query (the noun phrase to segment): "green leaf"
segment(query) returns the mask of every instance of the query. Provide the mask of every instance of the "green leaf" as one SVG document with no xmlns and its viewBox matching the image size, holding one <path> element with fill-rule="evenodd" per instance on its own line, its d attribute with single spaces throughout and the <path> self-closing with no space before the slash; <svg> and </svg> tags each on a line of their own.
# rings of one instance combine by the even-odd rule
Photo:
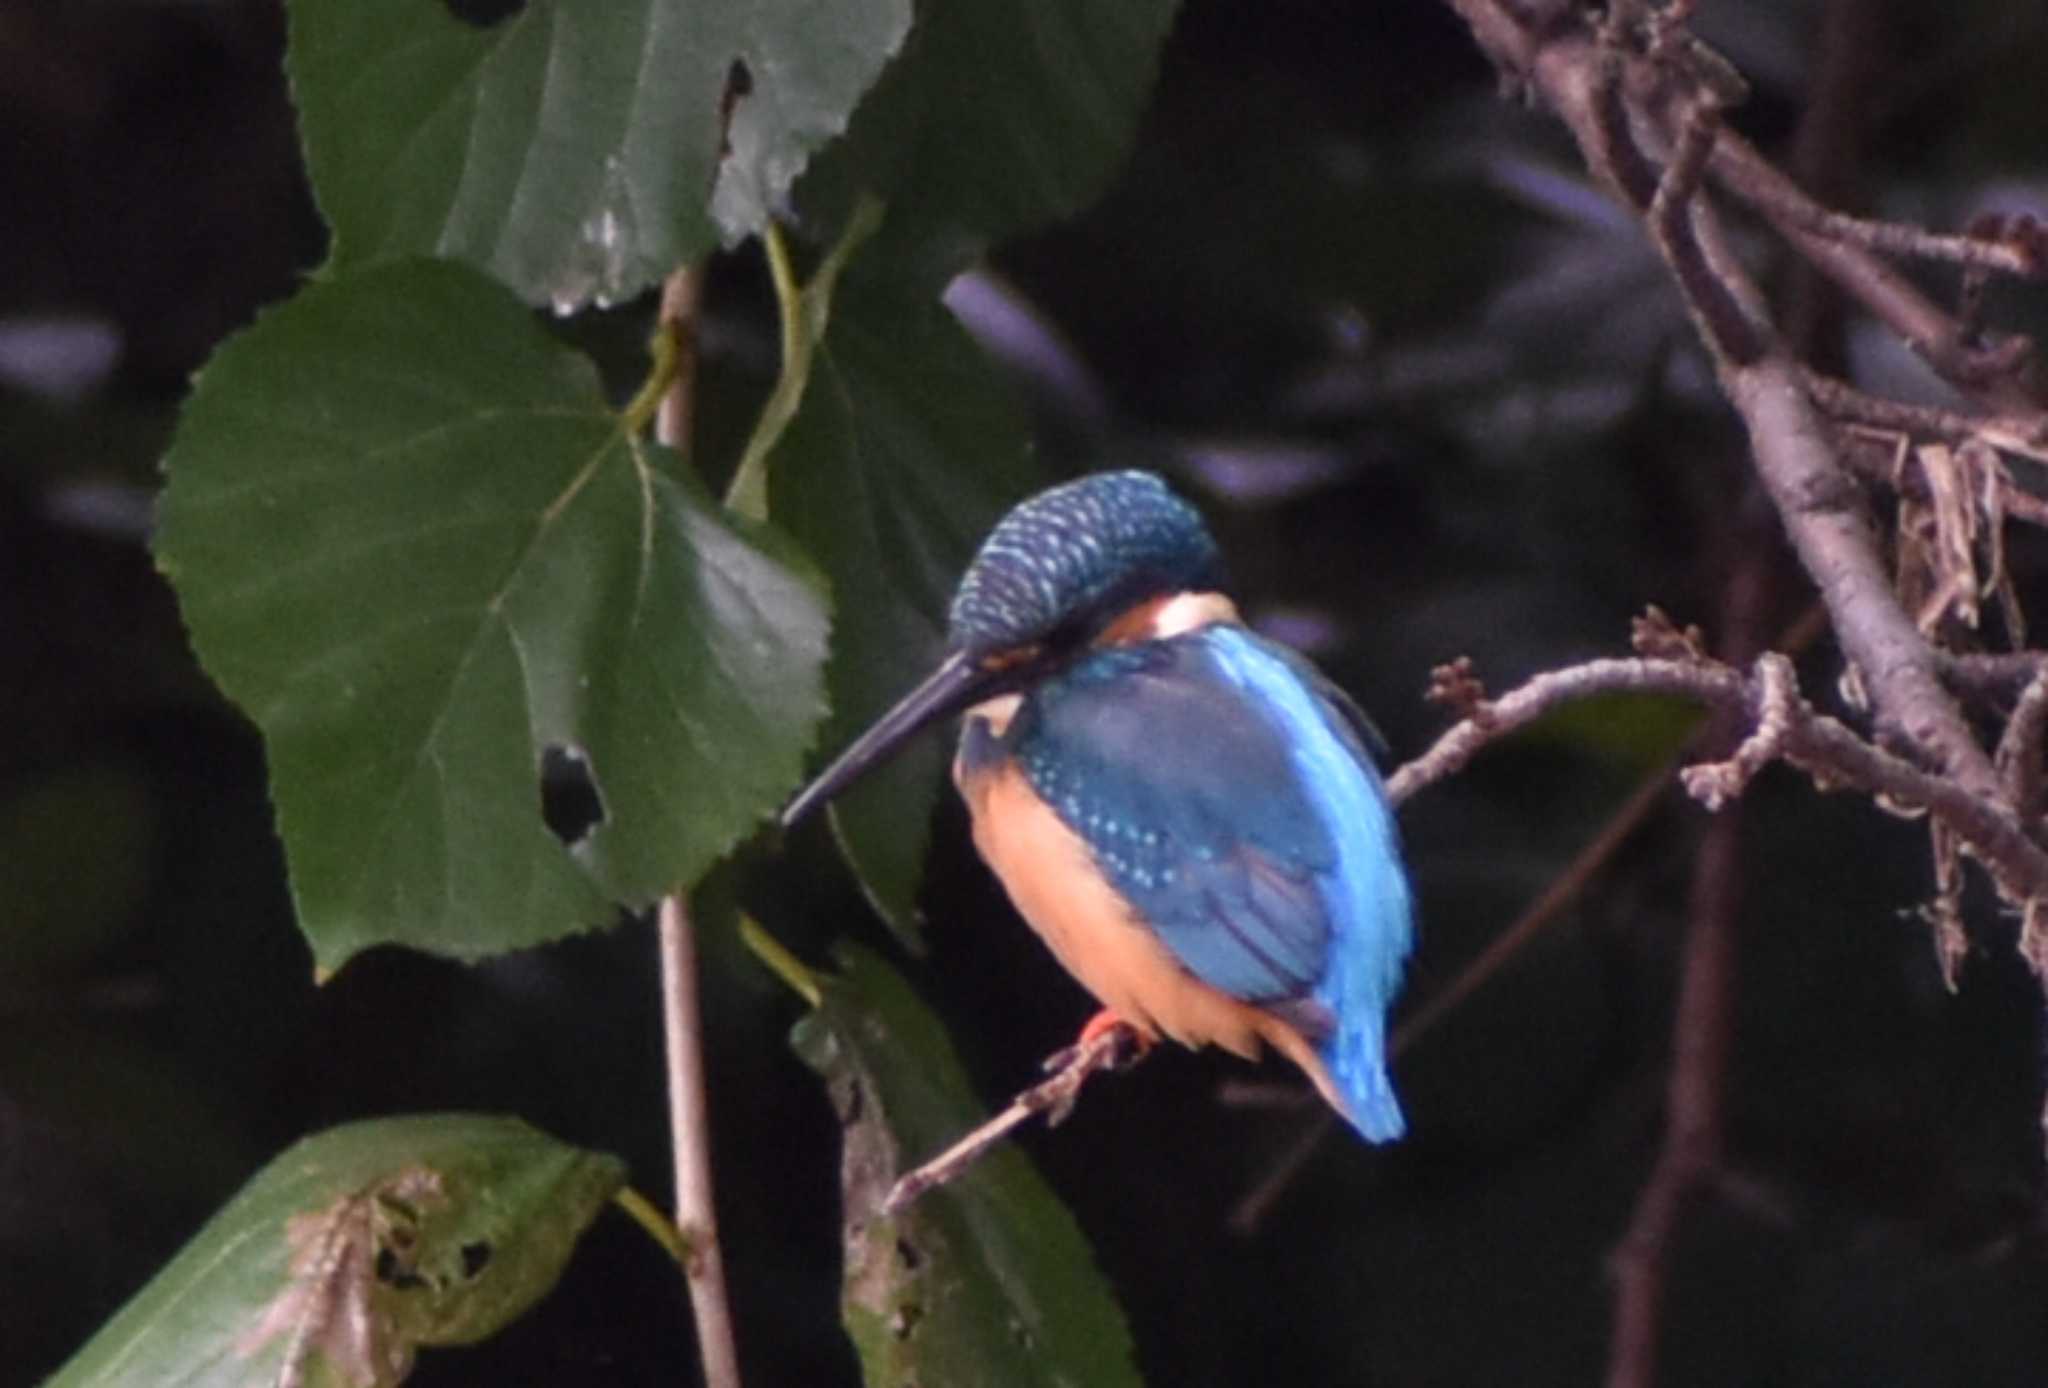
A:
<svg viewBox="0 0 2048 1388">
<path fill-rule="evenodd" d="M 624 1180 L 624 1165 L 614 1157 L 567 1146 L 513 1119 L 452 1114 L 356 1122 L 304 1140 L 268 1164 L 59 1373 L 46 1388 L 132 1384 L 152 1388 L 299 1385 L 309 1388 L 384 1388 L 405 1379 L 419 1346 L 475 1343 L 510 1323 L 554 1286 L 577 1240 Z"/>
<path fill-rule="evenodd" d="M 627 298 L 711 248 L 721 228 L 729 241 L 754 231 L 780 206 L 814 150 L 845 129 L 850 111 L 910 29 L 911 0 L 845 0 L 825 8 L 800 0 L 532 0 L 517 15 L 488 30 L 463 24 L 436 0 L 293 0 L 288 59 L 314 191 L 334 231 L 335 267 L 413 253 L 465 258 L 485 268 L 535 303 L 552 302 L 560 311 Z"/>
<path fill-rule="evenodd" d="M 551 341 L 510 294 L 460 265 L 407 260 L 313 286 L 222 348 L 200 377 L 171 452 L 158 547 L 203 663 L 263 729 L 300 920 L 325 968 L 384 940 L 467 958 L 550 939 L 695 880 L 794 785 L 819 715 L 826 622 L 817 579 L 786 539 L 723 513 L 674 457 L 625 435 L 587 359 Z M 543 823 L 539 777 L 551 750 L 588 771 L 603 817 L 571 850 Z"/>
<path fill-rule="evenodd" d="M 900 1172 L 957 1138 L 985 1117 L 939 1024 L 886 962 L 849 945 L 840 951 L 844 974 L 817 978 L 822 1001 L 794 1032 L 793 1043 L 804 1060 L 825 1078 L 844 1127 L 843 1178 L 845 1269 L 842 1313 L 870 1385 L 917 1383 L 996 1388 L 1000 1385 L 1136 1385 L 1133 1347 L 1121 1312 L 1072 1218 L 1018 1148 L 999 1146 L 956 1182 L 928 1193 L 900 1215 L 882 1216 L 879 1204 Z"/>
<path fill-rule="evenodd" d="M 799 203 L 836 221 L 848 199 L 861 191 L 882 196 L 891 208 L 883 243 L 942 280 L 992 242 L 1070 215 L 1092 202 L 1122 164 L 1149 99 L 1162 46 L 1178 10 L 1177 0 L 1033 0 L 930 0 L 908 44 L 858 109 L 847 137 L 827 151 L 798 189 Z"/>
<path fill-rule="evenodd" d="M 774 455 L 770 472 L 770 514 L 824 566 L 833 583 L 837 615 L 829 687 L 834 711 L 821 742 L 830 749 L 844 746 L 941 659 L 949 598 L 980 541 L 1004 511 L 1047 481 L 1031 457 L 1028 424 L 977 348 L 940 305 L 911 305 L 855 283 L 847 287 L 820 347 L 803 403 Z M 909 947 L 919 947 L 916 908 L 933 804 L 951 749 L 941 729 L 929 730 L 832 805 L 836 836 L 872 903 Z"/>
</svg>

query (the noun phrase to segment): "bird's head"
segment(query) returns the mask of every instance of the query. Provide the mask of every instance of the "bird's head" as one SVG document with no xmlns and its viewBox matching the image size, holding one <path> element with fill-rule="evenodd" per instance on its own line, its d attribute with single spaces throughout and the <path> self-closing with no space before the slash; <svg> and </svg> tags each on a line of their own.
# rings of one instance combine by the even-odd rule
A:
<svg viewBox="0 0 2048 1388">
<path fill-rule="evenodd" d="M 1212 591 L 1220 586 L 1220 553 L 1197 512 L 1152 472 L 1124 471 L 1091 475 L 1040 493 L 1010 510 L 985 539 L 958 586 L 949 611 L 948 655 L 938 668 L 868 730 L 791 802 L 781 818 L 788 826 L 830 798 L 920 729 L 983 700 L 1023 689 L 1102 636 L 1130 612 L 1180 593 Z"/>
</svg>

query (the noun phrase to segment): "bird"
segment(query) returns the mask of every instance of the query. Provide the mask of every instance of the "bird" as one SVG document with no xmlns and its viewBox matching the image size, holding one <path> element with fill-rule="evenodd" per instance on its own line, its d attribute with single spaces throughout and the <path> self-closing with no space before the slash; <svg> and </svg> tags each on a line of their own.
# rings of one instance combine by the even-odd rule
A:
<svg viewBox="0 0 2048 1388">
<path fill-rule="evenodd" d="M 969 564 L 950 603 L 944 660 L 789 802 L 780 818 L 791 827 L 928 726 L 963 715 L 952 777 L 971 814 L 973 842 L 1020 914 L 1103 1009 L 1082 1032 L 1084 1040 L 1121 1021 L 1148 1047 L 1164 1036 L 1194 1049 L 1210 1043 L 1250 1060 L 1269 1046 L 1301 1069 L 1330 1106 L 1372 1143 L 1400 1138 L 1407 1124 L 1387 1071 L 1386 1020 L 1414 940 L 1412 896 L 1397 830 L 1373 753 L 1385 747 L 1366 715 L 1301 653 L 1250 630 L 1224 589 L 1220 551 L 1198 511 L 1154 472 L 1129 470 L 1090 474 L 1024 499 L 996 523 Z"/>
</svg>

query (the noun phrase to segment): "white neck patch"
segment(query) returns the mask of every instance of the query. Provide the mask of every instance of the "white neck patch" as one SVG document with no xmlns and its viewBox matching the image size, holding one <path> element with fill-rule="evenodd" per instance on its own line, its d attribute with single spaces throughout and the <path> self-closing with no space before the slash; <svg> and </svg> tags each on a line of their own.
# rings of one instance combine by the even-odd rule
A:
<svg viewBox="0 0 2048 1388">
<path fill-rule="evenodd" d="M 1150 635 L 1156 639 L 1163 639 L 1217 624 L 1241 624 L 1240 614 L 1230 599 L 1216 592 L 1182 592 L 1167 600 L 1152 615 Z"/>
</svg>

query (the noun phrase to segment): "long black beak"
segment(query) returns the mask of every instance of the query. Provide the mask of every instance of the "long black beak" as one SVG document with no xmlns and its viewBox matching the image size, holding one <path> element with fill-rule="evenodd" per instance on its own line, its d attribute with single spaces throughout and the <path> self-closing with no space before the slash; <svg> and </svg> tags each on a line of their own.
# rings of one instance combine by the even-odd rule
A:
<svg viewBox="0 0 2048 1388">
<path fill-rule="evenodd" d="M 1003 686 L 1015 682 L 1015 670 L 989 670 L 964 653 L 954 653 L 883 716 L 789 802 L 781 816 L 782 825 L 789 828 L 844 789 L 923 728 L 1000 691 Z"/>
</svg>

